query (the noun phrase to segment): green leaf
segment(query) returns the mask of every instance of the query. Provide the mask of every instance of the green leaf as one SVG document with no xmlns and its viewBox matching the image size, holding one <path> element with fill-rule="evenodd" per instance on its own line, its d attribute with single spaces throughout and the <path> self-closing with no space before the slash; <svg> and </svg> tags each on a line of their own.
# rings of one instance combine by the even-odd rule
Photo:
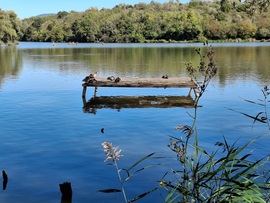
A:
<svg viewBox="0 0 270 203">
<path fill-rule="evenodd" d="M 134 202 L 142 198 L 156 190 L 157 190 L 157 187 L 153 189 L 141 194 L 129 201 L 130 202 Z"/>
<path fill-rule="evenodd" d="M 239 160 L 243 161 L 244 160 L 252 154 L 247 154 L 245 155 Z"/>
<path fill-rule="evenodd" d="M 126 170 L 129 172 L 135 167 L 142 162 L 148 158 L 155 154 L 155 153 L 156 152 L 152 153 L 142 158 L 134 164 L 129 168 Z"/>
<path fill-rule="evenodd" d="M 145 166 L 135 171 L 134 173 L 130 174 L 130 172 L 124 169 L 121 170 L 123 170 L 127 173 L 128 177 L 123 181 L 125 182 L 132 178 L 133 176 L 141 171 L 146 170 L 144 169 L 150 168 L 154 166 L 163 165 L 168 163 L 158 163 L 160 164 L 156 164 Z"/>
<path fill-rule="evenodd" d="M 237 112 L 243 115 L 253 119 L 255 121 L 253 122 L 258 121 L 262 123 L 266 123 L 266 121 L 262 119 L 258 118 L 259 115 L 265 112 L 262 112 L 258 113 L 256 117 L 250 115 L 236 110 L 230 108 L 226 108 L 232 111 Z"/>
</svg>

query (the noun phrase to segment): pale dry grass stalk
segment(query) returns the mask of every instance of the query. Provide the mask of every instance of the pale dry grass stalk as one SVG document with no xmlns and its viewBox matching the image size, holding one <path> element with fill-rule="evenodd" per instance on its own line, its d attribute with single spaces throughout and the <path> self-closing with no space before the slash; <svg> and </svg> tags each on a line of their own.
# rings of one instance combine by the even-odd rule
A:
<svg viewBox="0 0 270 203">
<path fill-rule="evenodd" d="M 115 147 L 113 147 L 112 143 L 104 142 L 103 141 L 102 145 L 104 149 L 104 152 L 107 157 L 104 161 L 104 162 L 108 162 L 108 161 L 112 160 L 112 161 L 116 168 L 119 180 L 121 185 L 121 189 L 125 202 L 128 203 L 128 202 L 124 188 L 122 179 L 120 173 L 120 171 L 118 167 L 117 160 L 119 160 L 122 155 L 121 154 L 122 149 L 119 149 L 119 146 Z"/>
<path fill-rule="evenodd" d="M 102 145 L 104 149 L 104 153 L 105 153 L 107 157 L 104 161 L 105 162 L 110 161 L 108 160 L 113 160 L 113 162 L 114 162 L 120 159 L 120 157 L 124 155 L 121 155 L 121 152 L 123 150 L 119 149 L 121 150 L 118 150 L 119 146 L 115 147 L 112 146 L 112 143 L 104 142 L 103 141 Z"/>
</svg>

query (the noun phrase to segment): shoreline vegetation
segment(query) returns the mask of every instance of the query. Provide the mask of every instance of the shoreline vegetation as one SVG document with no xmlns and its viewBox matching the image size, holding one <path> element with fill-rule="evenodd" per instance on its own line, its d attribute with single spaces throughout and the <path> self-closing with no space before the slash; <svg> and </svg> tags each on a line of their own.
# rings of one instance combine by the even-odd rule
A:
<svg viewBox="0 0 270 203">
<path fill-rule="evenodd" d="M 69 11 L 71 12 L 60 11 L 56 14 L 41 15 L 20 20 L 14 11 L 5 11 L 0 9 L 0 18 L 2 22 L 0 29 L 0 44 L 15 45 L 20 41 L 31 42 L 44 42 L 105 43 L 175 43 L 200 42 L 204 43 L 217 42 L 270 42 L 270 22 L 269 1 L 263 0 L 254 1 L 250 0 L 243 1 L 235 0 L 206 1 L 192 0 L 188 3 L 184 4 L 176 0 L 171 0 L 165 3 L 160 3 L 153 1 L 149 4 L 145 3 L 139 3 L 134 5 L 120 4 L 111 9 L 100 9 L 93 7 L 88 9 L 83 12 Z"/>
<path fill-rule="evenodd" d="M 248 39 L 244 40 L 240 39 L 234 39 L 236 40 L 230 39 L 226 39 L 228 40 L 211 40 L 206 42 L 209 43 L 248 43 L 257 43 L 270 42 L 270 38 L 269 40 L 264 40 Z M 204 43 L 205 45 L 205 42 L 197 41 L 198 40 L 192 41 L 172 41 L 160 40 L 156 40 L 152 41 L 150 39 L 149 41 L 139 42 L 136 43 L 141 44 L 170 44 L 176 43 L 174 44 L 189 43 Z M 26 42 L 24 41 L 17 41 L 5 43 L 1 41 L 0 42 L 0 46 L 16 46 L 20 44 L 20 42 Z M 76 42 L 68 42 L 62 41 L 64 42 L 57 42 L 60 43 L 67 43 L 70 45 L 76 45 L 80 43 Z M 53 46 L 57 44 L 56 42 L 52 42 Z M 93 44 L 97 43 L 101 43 L 101 42 L 92 42 Z M 81 44 L 86 43 L 88 42 L 81 42 Z M 111 42 L 112 45 L 114 43 L 112 42 Z M 127 44 L 125 43 L 123 42 L 123 44 Z M 102 43 L 102 44 L 106 44 L 104 43 Z M 106 43 L 108 44 L 110 44 L 110 43 Z M 36 41 L 31 41 L 34 42 Z M 129 41 L 128 43 L 130 43 Z"/>
</svg>

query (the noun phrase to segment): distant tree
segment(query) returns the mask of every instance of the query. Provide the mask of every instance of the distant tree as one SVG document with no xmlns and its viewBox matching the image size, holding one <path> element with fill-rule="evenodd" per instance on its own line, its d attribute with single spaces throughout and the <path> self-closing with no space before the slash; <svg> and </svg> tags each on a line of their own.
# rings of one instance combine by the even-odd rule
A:
<svg viewBox="0 0 270 203">
<path fill-rule="evenodd" d="M 256 33 L 256 38 L 259 39 L 269 39 L 270 37 L 270 30 L 266 28 L 259 28 Z"/>
<path fill-rule="evenodd" d="M 157 17 L 154 13 L 144 12 L 140 18 L 139 22 L 142 26 L 142 31 L 143 35 L 146 40 L 152 40 L 157 38 L 158 37 L 161 30 L 159 21 L 158 16 Z"/>
<path fill-rule="evenodd" d="M 86 13 L 86 15 L 79 19 L 80 20 L 75 21 L 72 27 L 72 28 L 76 41 L 83 42 L 94 42 L 97 40 L 98 28 L 99 28 L 98 21 L 99 23 L 98 18 L 95 12 L 90 11 Z"/>
<path fill-rule="evenodd" d="M 201 0 L 190 0 L 189 4 L 188 4 L 190 8 L 192 8 L 202 5 L 202 4 Z"/>
<path fill-rule="evenodd" d="M 65 11 L 61 11 L 57 13 L 57 18 L 60 19 L 61 19 L 67 16 L 69 13 Z"/>
<path fill-rule="evenodd" d="M 221 12 L 222 11 L 227 13 L 232 9 L 232 5 L 230 1 L 230 0 L 221 0 L 220 3 Z"/>
<path fill-rule="evenodd" d="M 244 20 L 240 22 L 237 25 L 238 37 L 243 39 L 247 39 L 250 38 L 255 37 L 256 32 L 257 28 L 256 25 L 255 25 L 249 20 Z"/>
<path fill-rule="evenodd" d="M 252 15 L 254 15 L 256 12 L 258 10 L 260 14 L 264 12 L 267 12 L 268 10 L 269 5 L 270 7 L 270 0 L 246 0 L 247 5 L 249 9 L 249 13 Z"/>
<path fill-rule="evenodd" d="M 17 16 L 15 12 L 11 11 L 4 11 L 0 9 L 0 41 L 4 42 L 5 43 L 18 41 L 20 36 L 22 35 L 21 30 L 22 25 L 21 22 Z"/>
<path fill-rule="evenodd" d="M 261 39 L 269 37 L 268 30 L 270 30 L 270 13 L 268 10 L 270 0 L 260 0 L 256 1 L 250 0 L 243 1 L 235 0 L 206 1 L 198 0 L 192 0 L 186 4 L 182 4 L 176 0 L 171 0 L 164 3 L 159 3 L 152 0 L 150 4 L 144 3 L 139 3 L 134 5 L 120 4 L 111 9 L 104 9 L 90 8 L 83 12 L 70 11 L 72 12 L 60 11 L 55 15 L 29 18 L 21 21 L 12 13 L 8 14 L 0 9 L 0 34 L 1 40 L 8 41 L 18 39 L 28 41 L 68 41 L 91 42 L 139 42 L 163 40 L 172 41 L 194 40 L 209 39 L 216 40 L 232 38 L 241 38 L 246 39 L 251 37 Z"/>
<path fill-rule="evenodd" d="M 226 37 L 226 33 L 224 31 L 223 26 L 220 22 L 213 20 L 209 21 L 207 22 L 209 23 L 205 23 L 204 28 L 204 36 L 208 39 L 216 40 L 221 39 L 225 39 Z"/>
<path fill-rule="evenodd" d="M 187 14 L 186 19 L 184 19 L 184 28 L 183 39 L 186 40 L 195 40 L 201 35 L 202 31 L 201 21 L 200 20 L 198 16 L 193 11 L 189 11 Z"/>
</svg>

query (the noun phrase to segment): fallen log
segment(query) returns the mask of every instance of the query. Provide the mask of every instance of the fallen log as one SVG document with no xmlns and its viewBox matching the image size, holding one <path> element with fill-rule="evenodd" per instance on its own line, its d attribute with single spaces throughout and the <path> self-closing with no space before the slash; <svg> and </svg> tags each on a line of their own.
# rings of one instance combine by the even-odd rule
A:
<svg viewBox="0 0 270 203">
<path fill-rule="evenodd" d="M 176 78 L 170 78 L 166 79 L 160 78 L 121 78 L 120 81 L 116 82 L 115 80 L 112 81 L 105 78 L 95 78 L 95 80 L 89 80 L 89 82 L 81 84 L 83 85 L 81 86 L 103 87 L 136 87 L 143 88 L 141 87 L 150 88 L 184 88 L 188 87 L 192 88 L 196 88 L 195 84 L 194 83 L 191 79 L 190 77 L 180 77 Z"/>
</svg>

